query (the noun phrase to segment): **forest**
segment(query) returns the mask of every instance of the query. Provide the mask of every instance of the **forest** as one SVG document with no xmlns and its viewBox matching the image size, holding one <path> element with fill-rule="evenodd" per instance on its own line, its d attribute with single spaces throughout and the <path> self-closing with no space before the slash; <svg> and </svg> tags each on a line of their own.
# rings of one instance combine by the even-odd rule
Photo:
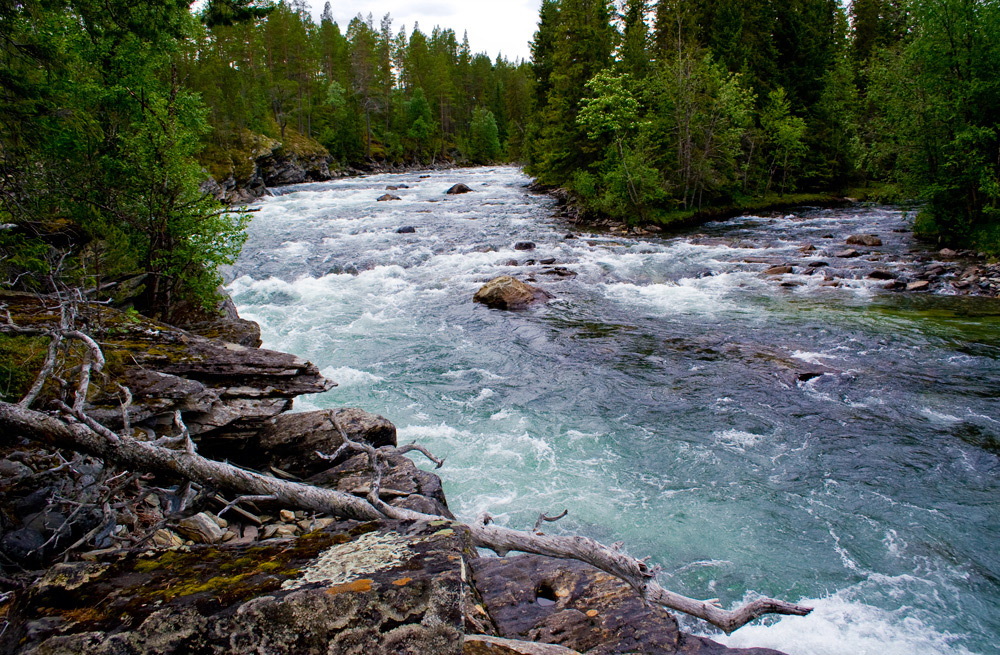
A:
<svg viewBox="0 0 1000 655">
<path fill-rule="evenodd" d="M 176 297 L 210 298 L 219 281 L 215 269 L 239 253 L 247 214 L 229 210 L 200 191 L 206 176 L 241 181 L 261 143 L 278 143 L 284 151 L 326 157 L 339 169 L 394 165 L 519 163 L 543 185 L 565 187 L 587 211 L 633 223 L 666 223 L 717 208 L 755 209 L 833 194 L 918 203 L 917 233 L 940 242 L 1000 253 L 1000 20 L 997 0 L 856 0 L 845 7 L 835 0 L 750 1 L 543 0 L 529 62 L 489 58 L 450 28 L 394 25 L 392 17 L 358 16 L 344 27 L 335 22 L 328 2 L 318 23 L 305 1 L 217 0 L 193 7 L 182 0 L 137 3 L 120 0 L 29 0 L 0 3 L 0 213 L 3 278 L 54 267 L 44 256 L 55 232 L 92 244 L 86 254 L 62 266 L 90 284 L 135 270 L 148 274 L 147 306 L 163 306 Z"/>
</svg>

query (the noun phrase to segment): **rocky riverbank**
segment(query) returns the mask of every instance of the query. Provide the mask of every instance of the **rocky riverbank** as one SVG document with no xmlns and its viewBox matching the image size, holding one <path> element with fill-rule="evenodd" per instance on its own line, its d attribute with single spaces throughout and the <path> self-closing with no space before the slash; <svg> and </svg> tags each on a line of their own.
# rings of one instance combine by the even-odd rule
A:
<svg viewBox="0 0 1000 655">
<path fill-rule="evenodd" d="M 802 276 L 822 276 L 824 286 L 839 287 L 852 280 L 869 280 L 878 282 L 883 290 L 893 292 L 931 292 L 962 296 L 1000 297 L 1000 262 L 990 260 L 987 254 L 968 250 L 932 249 L 909 234 L 898 229 L 889 234 L 855 234 L 838 237 L 833 234 L 824 235 L 818 242 L 803 242 L 796 245 L 801 256 L 796 259 L 748 256 L 745 263 L 761 265 L 764 276 L 785 287 L 803 286 Z M 656 224 L 628 225 L 606 217 L 593 216 L 584 211 L 566 189 L 533 185 L 533 192 L 548 194 L 556 200 L 556 213 L 571 229 L 622 236 L 654 237 L 665 234 L 665 227 Z M 708 245 L 726 244 L 736 248 L 755 249 L 759 245 L 748 241 L 726 240 L 696 234 L 691 237 L 692 243 Z M 708 213 L 679 225 L 671 225 L 671 229 L 692 229 L 709 222 L 740 216 L 740 211 L 717 215 Z M 908 241 L 907 256 L 904 260 L 886 254 L 881 247 L 891 241 L 897 242 L 904 238 Z M 857 205 L 852 199 L 831 199 L 831 204 L 836 206 Z M 759 215 L 778 218 L 786 216 L 775 207 Z"/>
<path fill-rule="evenodd" d="M 92 458 L 46 450 L 7 433 L 0 444 L 3 576 L 0 580 L 0 653 L 75 654 L 288 653 L 441 653 L 490 654 L 531 653 L 733 653 L 712 641 L 682 634 L 669 613 L 645 606 L 627 585 L 589 566 L 537 557 L 483 558 L 472 545 L 466 527 L 452 520 L 439 478 L 390 449 L 380 495 L 386 503 L 444 517 L 438 521 L 351 521 L 295 510 L 260 498 L 236 506 L 209 488 L 195 491 L 180 478 L 118 470 Z M 313 365 L 293 356 L 245 345 L 201 335 L 101 305 L 91 305 L 82 317 L 105 353 L 107 367 L 87 399 L 86 412 L 117 430 L 128 424 L 137 436 L 160 434 L 180 417 L 202 454 L 271 475 L 364 496 L 371 481 L 366 455 L 345 454 L 332 461 L 316 453 L 336 453 L 343 442 L 337 425 L 353 439 L 379 447 L 396 446 L 395 427 L 387 420 L 355 408 L 292 415 L 294 397 L 326 391 L 333 386 Z M 40 326 L 59 320 L 54 305 L 34 296 L 5 293 L 1 299 L 16 324 Z M 230 315 L 203 329 L 220 334 L 247 334 L 246 325 Z M 54 385 L 78 364 L 70 359 L 53 375 Z M 123 408 L 120 383 L 127 384 L 133 399 Z"/>
</svg>

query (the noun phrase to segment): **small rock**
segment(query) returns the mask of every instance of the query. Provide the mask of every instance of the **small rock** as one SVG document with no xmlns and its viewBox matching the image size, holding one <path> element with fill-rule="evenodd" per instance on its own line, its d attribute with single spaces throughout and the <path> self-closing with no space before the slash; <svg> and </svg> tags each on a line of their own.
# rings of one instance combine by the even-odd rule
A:
<svg viewBox="0 0 1000 655">
<path fill-rule="evenodd" d="M 788 288 L 804 286 L 804 283 L 796 281 L 787 281 L 780 284 L 781 287 L 788 287 Z"/>
<path fill-rule="evenodd" d="M 31 468 L 22 463 L 8 459 L 0 460 L 0 478 L 19 479 L 32 475 L 33 472 Z"/>
<path fill-rule="evenodd" d="M 260 532 L 256 526 L 250 525 L 244 527 L 243 530 L 242 539 L 248 541 L 255 541 L 259 538 Z"/>
<path fill-rule="evenodd" d="M 395 191 L 403 189 L 407 189 L 411 188 L 407 185 L 403 184 L 399 185 L 391 185 L 386 187 L 387 192 L 388 191 Z"/>
<path fill-rule="evenodd" d="M 939 251 L 939 255 L 943 257 L 955 257 L 959 254 L 957 252 L 948 248 L 944 248 Z"/>
<path fill-rule="evenodd" d="M 519 266 L 519 264 L 518 260 L 512 259 L 507 261 L 505 264 L 507 266 L 514 267 Z"/>
<path fill-rule="evenodd" d="M 391 194 L 387 193 L 377 199 L 378 202 L 397 201 L 401 200 L 401 197 Z"/>
<path fill-rule="evenodd" d="M 926 280 L 918 280 L 907 285 L 906 290 L 911 292 L 920 291 L 924 291 L 928 290 L 930 286 L 930 282 Z"/>
<path fill-rule="evenodd" d="M 574 240 L 578 238 L 577 236 L 571 233 L 567 234 L 564 238 L 564 240 Z"/>
<path fill-rule="evenodd" d="M 887 270 L 881 269 L 877 269 L 872 271 L 868 275 L 868 279 L 881 280 L 892 280 L 898 277 L 897 274 Z"/>
<path fill-rule="evenodd" d="M 206 513 L 220 528 L 224 530 L 228 528 L 229 524 L 227 520 L 220 517 L 216 515 L 211 513 Z"/>
<path fill-rule="evenodd" d="M 842 251 L 838 252 L 833 256 L 840 258 L 855 258 L 860 256 L 859 252 L 853 249 L 849 249 Z"/>
<path fill-rule="evenodd" d="M 768 269 L 763 273 L 766 275 L 782 275 L 789 274 L 793 272 L 793 268 L 791 266 L 783 265 L 777 265 L 779 266 L 774 266 Z"/>
<path fill-rule="evenodd" d="M 655 225 L 645 225 L 645 230 L 652 233 L 662 233 L 663 229 L 661 226 Z"/>
<path fill-rule="evenodd" d="M 541 265 L 551 265 L 555 263 L 557 259 L 553 258 L 546 258 L 548 259 L 544 259 L 537 261 Z"/>
<path fill-rule="evenodd" d="M 445 193 L 448 195 L 457 195 L 472 192 L 472 189 L 466 185 L 461 183 L 453 186 Z"/>
<path fill-rule="evenodd" d="M 178 523 L 177 528 L 178 532 L 183 536 L 196 543 L 209 544 L 215 544 L 220 542 L 224 535 L 223 531 L 207 513 L 203 512 L 189 518 L 183 520 Z"/>
<path fill-rule="evenodd" d="M 412 226 L 404 226 L 396 230 L 396 234 L 411 234 L 416 233 L 416 228 Z"/>
<path fill-rule="evenodd" d="M 238 534 L 235 529 L 231 528 L 224 533 L 222 540 L 223 543 L 228 543 L 236 540 L 239 538 Z"/>
<path fill-rule="evenodd" d="M 852 235 L 847 238 L 846 243 L 849 245 L 860 245 L 870 247 L 878 247 L 883 245 L 882 240 L 876 235 Z"/>
<path fill-rule="evenodd" d="M 964 280 L 961 281 L 953 282 L 952 285 L 955 289 L 962 290 L 968 289 L 971 285 L 970 281 Z"/>
<path fill-rule="evenodd" d="M 173 532 L 165 529 L 160 529 L 155 532 L 152 538 L 152 542 L 159 547 L 168 548 L 179 547 L 183 545 L 183 539 Z"/>
<path fill-rule="evenodd" d="M 817 260 L 811 261 L 806 265 L 810 268 L 815 269 L 829 266 L 828 262 Z"/>
<path fill-rule="evenodd" d="M 806 253 L 810 252 L 814 252 L 817 250 L 815 246 L 811 244 L 809 244 L 799 248 L 800 252 Z"/>
<path fill-rule="evenodd" d="M 279 514 L 280 520 L 285 523 L 290 523 L 295 521 L 295 515 L 293 511 L 287 510 L 281 510 Z"/>
<path fill-rule="evenodd" d="M 514 250 L 519 251 L 530 251 L 535 249 L 537 245 L 532 242 L 517 242 L 514 246 Z"/>
</svg>

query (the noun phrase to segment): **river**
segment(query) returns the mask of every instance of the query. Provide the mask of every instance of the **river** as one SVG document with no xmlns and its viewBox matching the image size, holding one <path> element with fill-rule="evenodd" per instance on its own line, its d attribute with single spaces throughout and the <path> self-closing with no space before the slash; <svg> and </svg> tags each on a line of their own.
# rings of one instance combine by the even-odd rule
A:
<svg viewBox="0 0 1000 655">
<path fill-rule="evenodd" d="M 735 606 L 750 590 L 817 607 L 810 617 L 766 621 L 724 637 L 693 621 L 684 625 L 733 646 L 773 647 L 795 655 L 996 653 L 1000 624 L 1000 302 L 946 294 L 892 294 L 862 274 L 873 266 L 907 272 L 917 259 L 905 212 L 893 208 L 805 209 L 776 217 L 745 217 L 707 225 L 681 236 L 640 238 L 577 233 L 553 216 L 553 200 L 527 191 L 528 178 L 516 167 L 501 167 L 356 178 L 290 187 L 259 204 L 242 257 L 226 274 L 240 314 L 262 325 L 264 346 L 306 356 L 341 386 L 325 394 L 296 401 L 298 411 L 355 405 L 394 421 L 401 443 L 417 440 L 448 460 L 440 473 L 452 511 L 467 520 L 486 510 L 510 527 L 530 528 L 540 512 L 570 511 L 551 531 L 584 534 L 609 543 L 623 540 L 631 553 L 662 565 L 664 587 Z M 533 279 L 556 298 L 544 306 L 520 312 L 497 312 L 471 302 L 483 282 L 505 273 Z M 855 233 L 876 233 L 885 241 L 874 261 L 830 258 Z M 831 263 L 813 276 L 764 277 L 770 261 Z M 553 260 L 574 275 L 555 275 L 528 261 Z M 400 201 L 376 202 L 389 185 L 399 186 Z M 459 181 L 475 192 L 449 197 L 444 192 Z M 513 250 L 522 240 L 538 244 L 534 251 Z M 842 282 L 823 287 L 825 274 Z"/>
</svg>

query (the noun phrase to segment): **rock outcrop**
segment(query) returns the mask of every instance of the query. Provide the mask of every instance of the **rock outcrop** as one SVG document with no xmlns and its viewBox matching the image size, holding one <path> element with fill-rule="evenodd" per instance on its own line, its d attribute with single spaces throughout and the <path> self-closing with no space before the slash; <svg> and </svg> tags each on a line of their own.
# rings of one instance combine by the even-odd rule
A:
<svg viewBox="0 0 1000 655">
<path fill-rule="evenodd" d="M 502 558 L 480 558 L 470 562 L 473 584 L 481 596 L 485 610 L 493 620 L 500 637 L 559 645 L 587 655 L 621 655 L 639 653 L 666 655 L 781 655 L 776 651 L 762 649 L 732 650 L 710 640 L 681 633 L 673 616 L 662 608 L 646 605 L 627 584 L 586 564 L 531 555 Z"/>
<path fill-rule="evenodd" d="M 472 192 L 473 190 L 465 184 L 460 183 L 451 187 L 446 193 L 448 195 L 458 195 Z"/>
<path fill-rule="evenodd" d="M 474 301 L 496 309 L 512 310 L 523 309 L 533 304 L 550 300 L 554 296 L 543 290 L 524 283 L 510 276 L 502 276 L 488 282 L 474 295 Z"/>
<path fill-rule="evenodd" d="M 336 653 L 461 655 L 465 628 L 464 600 L 471 596 L 465 574 L 467 562 L 477 557 L 466 529 L 446 521 L 429 522 L 336 523 L 295 541 L 281 540 L 251 547 L 207 547 L 155 551 L 102 562 L 55 565 L 37 585 L 20 595 L 8 612 L 8 628 L 0 638 L 0 652 L 27 655 L 184 655 L 191 653 L 281 655 L 326 655 Z"/>
<path fill-rule="evenodd" d="M 183 419 L 193 435 L 208 439 L 212 432 L 252 433 L 262 428 L 272 419 L 289 410 L 295 397 L 327 391 L 336 385 L 323 377 L 314 365 L 293 355 L 239 345 L 201 336 L 140 316 L 97 305 L 89 305 L 83 317 L 102 346 L 108 364 L 104 377 L 96 380 L 87 404 L 88 414 L 115 430 L 122 426 L 122 399 L 116 381 L 126 382 L 134 399 L 128 410 L 129 422 L 137 428 L 171 425 L 175 411 L 180 411 Z M 4 293 L 2 299 L 8 306 L 17 324 L 37 326 L 58 324 L 57 312 L 32 295 Z"/>
</svg>

